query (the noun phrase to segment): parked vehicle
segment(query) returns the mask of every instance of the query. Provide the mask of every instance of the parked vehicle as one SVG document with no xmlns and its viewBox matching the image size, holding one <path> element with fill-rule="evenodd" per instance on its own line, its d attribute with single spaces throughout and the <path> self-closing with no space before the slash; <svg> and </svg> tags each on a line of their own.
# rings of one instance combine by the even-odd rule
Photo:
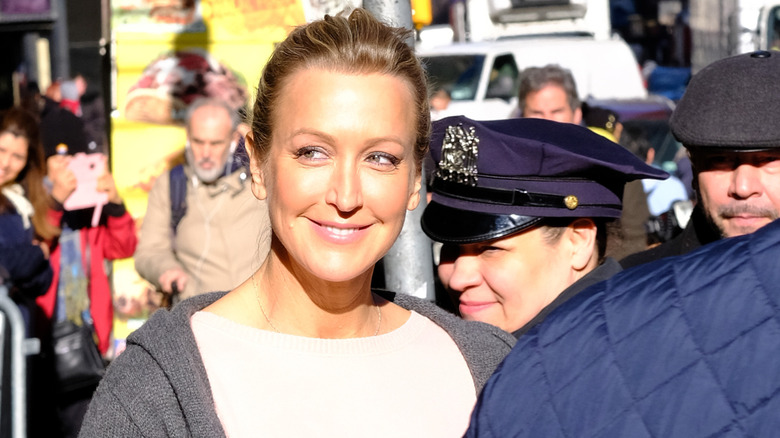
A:
<svg viewBox="0 0 780 438">
<path fill-rule="evenodd" d="M 493 42 L 461 43 L 432 47 L 418 47 L 418 53 L 426 66 L 433 89 L 443 88 L 449 92 L 452 100 L 447 113 L 462 114 L 474 119 L 495 119 L 506 118 L 516 109 L 519 78 L 522 70 L 528 67 L 557 64 L 572 71 L 581 99 L 612 100 L 642 100 L 648 97 L 638 65 L 629 47 L 618 36 L 605 40 L 597 40 L 587 35 L 550 35 L 546 36 L 508 38 Z"/>
<path fill-rule="evenodd" d="M 758 49 L 769 50 L 780 50 L 780 1 L 767 1 L 761 8 L 759 12 L 759 22 L 757 28 L 757 33 L 755 39 Z"/>
<path fill-rule="evenodd" d="M 502 0 L 467 0 L 465 4 L 466 10 L 458 16 L 456 7 L 451 15 L 464 17 L 466 33 L 473 41 L 459 41 L 458 19 L 449 31 L 449 37 L 440 38 L 444 31 L 436 28 L 438 42 L 430 43 L 425 30 L 421 32 L 417 52 L 425 64 L 434 90 L 442 88 L 448 92 L 452 100 L 449 107 L 440 116 L 460 114 L 479 120 L 507 118 L 517 109 L 517 94 L 520 74 L 524 68 L 557 64 L 572 71 L 581 99 L 642 101 L 648 97 L 639 66 L 630 48 L 623 39 L 609 30 L 608 2 L 604 0 L 536 0 L 532 1 Z M 463 4 L 456 3 L 461 9 Z"/>
<path fill-rule="evenodd" d="M 780 49 L 780 0 L 735 0 L 728 2 L 719 2 L 718 7 L 714 8 L 711 0 L 690 0 L 690 22 L 693 44 L 691 60 L 694 73 L 712 62 L 725 57 L 757 50 Z"/>
</svg>

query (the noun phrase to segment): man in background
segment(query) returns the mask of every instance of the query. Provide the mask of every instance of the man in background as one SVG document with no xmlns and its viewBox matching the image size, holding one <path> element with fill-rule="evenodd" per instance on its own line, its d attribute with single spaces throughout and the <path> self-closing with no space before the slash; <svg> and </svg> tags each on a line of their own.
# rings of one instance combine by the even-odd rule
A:
<svg viewBox="0 0 780 438">
<path fill-rule="evenodd" d="M 582 120 L 581 102 L 577 92 L 576 84 L 570 71 L 557 65 L 550 64 L 542 67 L 531 67 L 524 69 L 521 75 L 518 93 L 518 110 L 516 116 L 534 118 L 539 118 L 566 123 L 580 124 Z"/>
<path fill-rule="evenodd" d="M 683 254 L 720 239 L 752 233 L 777 218 L 780 210 L 780 127 L 776 116 L 780 99 L 780 52 L 759 51 L 716 61 L 694 75 L 670 119 L 670 126 L 674 135 L 687 149 L 690 155 L 694 174 L 694 186 L 698 200 L 687 226 L 679 236 L 660 246 L 629 256 L 620 262 L 626 268 L 669 256 Z"/>
<path fill-rule="evenodd" d="M 518 117 L 539 118 L 565 123 L 583 124 L 583 105 L 578 95 L 576 84 L 571 71 L 553 64 L 540 67 L 528 67 L 521 73 L 518 94 Z M 620 224 L 620 239 L 611 239 L 606 253 L 617 259 L 646 248 L 647 240 L 645 229 L 645 223 L 649 216 L 646 200 L 641 181 L 627 182 L 624 191 L 624 208 Z M 608 137 L 611 141 L 619 142 L 619 131 L 616 139 L 614 126 Z M 607 126 L 595 126 L 591 124 L 589 128 L 597 127 L 604 128 Z M 590 108 L 592 114 L 596 109 Z"/>
<path fill-rule="evenodd" d="M 201 293 L 220 290 L 229 290 L 246 280 L 263 261 L 270 247 L 270 227 L 266 205 L 252 194 L 245 160 L 240 159 L 243 145 L 239 146 L 240 137 L 237 131 L 239 116 L 225 101 L 205 97 L 192 103 L 186 115 L 187 142 L 185 147 L 186 163 L 165 173 L 158 178 L 149 194 L 148 204 L 135 257 L 136 269 L 141 276 L 165 293 L 174 295 L 174 302 Z"/>
</svg>

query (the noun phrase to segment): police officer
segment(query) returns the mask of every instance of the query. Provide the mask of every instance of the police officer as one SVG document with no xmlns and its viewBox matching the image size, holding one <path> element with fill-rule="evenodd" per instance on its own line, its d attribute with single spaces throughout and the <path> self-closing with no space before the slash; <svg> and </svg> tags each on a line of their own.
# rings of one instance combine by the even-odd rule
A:
<svg viewBox="0 0 780 438">
<path fill-rule="evenodd" d="M 669 256 L 683 254 L 719 239 L 751 233 L 777 218 L 780 210 L 780 124 L 777 119 L 780 107 L 780 52 L 759 51 L 717 60 L 693 76 L 684 95 L 671 117 L 670 124 L 673 134 L 688 149 L 694 173 L 693 183 L 699 201 L 685 229 L 679 236 L 660 246 L 629 256 L 620 262 L 625 268 Z"/>
<path fill-rule="evenodd" d="M 438 272 L 441 282 L 455 300 L 462 318 L 490 323 L 519 336 L 541 320 L 551 311 L 589 285 L 610 277 L 621 269 L 614 259 L 604 257 L 608 225 L 621 215 L 621 199 L 625 182 L 645 178 L 665 179 L 667 174 L 644 163 L 622 147 L 581 126 L 538 119 L 513 119 L 494 121 L 474 121 L 462 116 L 444 118 L 434 123 L 431 152 L 437 166 L 431 183 L 432 197 L 422 216 L 422 229 L 433 240 L 442 243 Z"/>
</svg>

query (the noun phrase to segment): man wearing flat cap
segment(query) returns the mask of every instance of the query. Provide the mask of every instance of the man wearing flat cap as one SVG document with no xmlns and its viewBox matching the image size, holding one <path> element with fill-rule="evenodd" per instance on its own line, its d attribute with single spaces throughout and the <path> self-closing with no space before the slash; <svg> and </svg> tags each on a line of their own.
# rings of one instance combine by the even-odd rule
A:
<svg viewBox="0 0 780 438">
<path fill-rule="evenodd" d="M 438 275 L 464 319 L 486 322 L 519 336 L 544 319 L 546 315 L 590 285 L 610 277 L 620 271 L 619 263 L 604 256 L 609 224 L 621 215 L 623 190 L 626 182 L 644 178 L 665 178 L 667 173 L 647 165 L 622 147 L 581 126 L 529 118 L 478 122 L 459 115 L 434 122 L 430 153 L 437 164 L 431 184 L 432 199 L 422 215 L 422 230 L 433 240 L 443 244 L 439 258 Z"/>
<path fill-rule="evenodd" d="M 716 61 L 694 75 L 683 97 L 671 117 L 670 124 L 673 134 L 689 151 L 694 173 L 694 186 L 698 199 L 698 203 L 686 228 L 679 236 L 660 246 L 629 256 L 620 262 L 626 268 L 669 256 L 683 254 L 720 239 L 752 233 L 777 218 L 780 210 L 780 126 L 777 115 L 780 111 L 780 52 L 758 51 Z"/>
</svg>

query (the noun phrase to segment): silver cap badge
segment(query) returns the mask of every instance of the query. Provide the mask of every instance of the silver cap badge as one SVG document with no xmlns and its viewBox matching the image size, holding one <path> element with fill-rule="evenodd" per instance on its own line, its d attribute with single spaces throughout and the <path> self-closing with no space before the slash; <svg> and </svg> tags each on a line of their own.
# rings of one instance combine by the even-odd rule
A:
<svg viewBox="0 0 780 438">
<path fill-rule="evenodd" d="M 477 185 L 477 163 L 479 138 L 475 135 L 475 131 L 474 127 L 464 128 L 461 123 L 456 126 L 448 126 L 445 133 L 443 141 L 440 161 L 436 176 L 444 180 L 470 185 L 472 187 Z"/>
</svg>

